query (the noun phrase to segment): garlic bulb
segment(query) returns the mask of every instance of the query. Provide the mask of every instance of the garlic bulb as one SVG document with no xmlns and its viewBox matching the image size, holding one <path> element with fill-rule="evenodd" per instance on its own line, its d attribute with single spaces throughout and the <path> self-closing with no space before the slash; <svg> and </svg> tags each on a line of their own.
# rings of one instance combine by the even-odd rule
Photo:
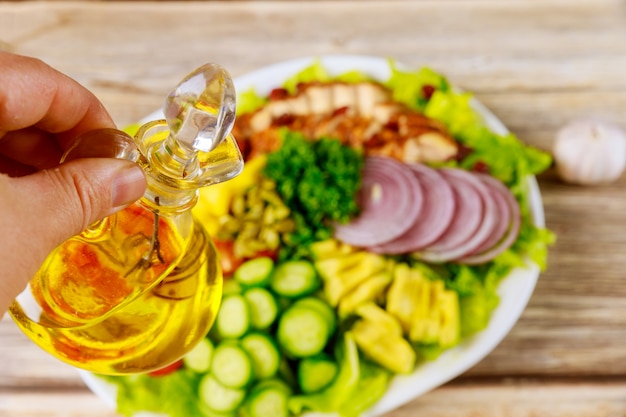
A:
<svg viewBox="0 0 626 417">
<path fill-rule="evenodd" d="M 553 155 L 558 174 L 564 181 L 576 184 L 589 185 L 606 183 L 616 180 L 621 174 L 626 166 L 626 136 L 617 126 L 596 120 L 587 119 L 570 122 L 558 131 L 553 150 Z"/>
</svg>

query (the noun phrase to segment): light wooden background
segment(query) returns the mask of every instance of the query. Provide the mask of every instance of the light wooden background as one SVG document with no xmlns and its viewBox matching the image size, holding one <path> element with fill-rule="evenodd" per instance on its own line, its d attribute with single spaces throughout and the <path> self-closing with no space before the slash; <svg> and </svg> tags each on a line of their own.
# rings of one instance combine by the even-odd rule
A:
<svg viewBox="0 0 626 417">
<path fill-rule="evenodd" d="M 135 121 L 158 108 L 166 92 L 189 70 L 207 61 L 220 62 L 235 76 L 268 64 L 305 55 L 360 54 L 390 57 L 414 67 L 426 64 L 448 75 L 453 83 L 472 92 L 525 142 L 549 150 L 557 129 L 571 119 L 592 115 L 611 121 L 626 129 L 626 3 L 615 0 L 516 0 L 396 1 L 369 1 L 135 2 L 0 2 L 0 48 L 39 57 L 84 83 L 97 94 L 121 126 Z M 415 416 L 588 416 L 609 417 L 626 416 L 626 177 L 608 186 L 583 188 L 561 184 L 551 172 L 540 177 L 548 226 L 558 234 L 558 242 L 550 253 L 548 269 L 540 278 L 537 288 L 521 320 L 495 351 L 463 376 L 389 414 L 394 417 Z M 0 323 L 0 417 L 115 416 L 81 385 L 75 371 L 40 352 L 6 319 Z"/>
</svg>

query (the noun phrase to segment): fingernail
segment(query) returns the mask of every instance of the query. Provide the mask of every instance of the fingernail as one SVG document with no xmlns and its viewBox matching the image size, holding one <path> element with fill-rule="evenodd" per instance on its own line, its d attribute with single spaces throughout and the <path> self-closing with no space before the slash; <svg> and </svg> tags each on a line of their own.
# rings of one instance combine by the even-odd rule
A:
<svg viewBox="0 0 626 417">
<path fill-rule="evenodd" d="M 132 160 L 132 156 L 137 152 L 132 138 L 124 132 L 114 129 L 107 128 L 101 129 L 93 130 L 83 134 L 76 139 L 73 144 L 67 151 L 62 158 L 62 162 L 67 162 L 81 158 L 114 158 Z"/>
<path fill-rule="evenodd" d="M 127 166 L 121 169 L 114 178 L 112 190 L 112 205 L 115 211 L 132 203 L 141 197 L 145 191 L 146 183 L 144 174 L 140 167 L 133 163 L 129 162 Z"/>
</svg>

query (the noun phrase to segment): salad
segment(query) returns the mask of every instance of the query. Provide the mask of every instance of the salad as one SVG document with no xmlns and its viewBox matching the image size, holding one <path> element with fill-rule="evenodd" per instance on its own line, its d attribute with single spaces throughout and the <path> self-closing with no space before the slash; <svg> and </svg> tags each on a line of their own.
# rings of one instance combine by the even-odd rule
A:
<svg viewBox="0 0 626 417">
<path fill-rule="evenodd" d="M 519 141 L 513 134 L 498 134 L 486 125 L 469 94 L 454 90 L 443 76 L 429 69 L 405 72 L 389 61 L 390 77 L 382 82 L 359 70 L 330 74 L 319 60 L 265 94 L 251 89 L 240 93 L 235 135 L 247 160 L 243 173 L 233 180 L 204 189 L 194 213 L 214 238 L 225 276 L 223 301 L 212 330 L 202 342 L 183 359 L 158 372 L 145 375 L 100 377 L 117 388 L 117 410 L 126 417 L 142 411 L 172 416 L 295 416 L 310 412 L 329 412 L 345 417 L 360 416 L 380 400 L 399 377 L 411 375 L 486 328 L 499 302 L 498 289 L 501 281 L 517 269 L 534 265 L 543 270 L 554 234 L 533 222 L 528 179 L 550 166 L 550 156 Z"/>
</svg>

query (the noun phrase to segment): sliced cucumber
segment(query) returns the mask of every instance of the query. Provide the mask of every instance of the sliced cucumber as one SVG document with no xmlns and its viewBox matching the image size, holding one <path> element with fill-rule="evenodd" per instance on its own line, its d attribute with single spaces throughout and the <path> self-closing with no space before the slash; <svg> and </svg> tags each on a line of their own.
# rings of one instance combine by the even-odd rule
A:
<svg viewBox="0 0 626 417">
<path fill-rule="evenodd" d="M 335 350 L 335 356 L 337 359 L 339 368 L 338 373 L 333 382 L 327 387 L 321 391 L 316 393 L 291 396 L 288 402 L 288 407 L 293 414 L 299 415 L 306 409 L 318 412 L 336 412 L 353 395 L 360 379 L 359 352 L 355 341 L 350 331 L 346 331 L 343 335 L 343 342 L 336 343 Z"/>
<path fill-rule="evenodd" d="M 238 343 L 230 341 L 226 341 L 219 344 L 215 349 L 211 366 L 211 372 L 221 385 L 230 388 L 243 388 L 253 381 L 254 375 L 252 359 L 246 351 Z"/>
<path fill-rule="evenodd" d="M 321 285 L 321 281 L 313 265 L 309 262 L 302 260 L 286 261 L 280 264 L 275 268 L 270 280 L 270 285 L 273 291 L 282 296 L 289 298 L 299 298 L 310 294 L 317 290 Z"/>
<path fill-rule="evenodd" d="M 331 306 L 324 300 L 314 296 L 310 296 L 299 299 L 292 305 L 306 306 L 316 310 L 325 318 L 329 327 L 329 333 L 334 335 L 337 325 L 337 315 L 334 308 Z"/>
<path fill-rule="evenodd" d="M 281 357 L 279 350 L 274 341 L 269 335 L 256 332 L 247 334 L 241 341 L 241 344 L 251 358 L 255 377 L 258 379 L 270 378 L 276 375 L 280 365 Z"/>
<path fill-rule="evenodd" d="M 280 377 L 275 377 L 277 378 L 272 378 L 266 379 L 259 381 L 255 384 L 254 389 L 258 389 L 264 387 L 271 387 L 282 390 L 289 396 L 293 394 L 293 390 L 291 386 L 284 380 Z"/>
<path fill-rule="evenodd" d="M 265 330 L 271 326 L 277 318 L 279 308 L 275 297 L 268 289 L 257 287 L 255 288 L 250 288 L 244 292 L 244 297 L 248 303 L 250 311 L 250 315 L 251 327 L 258 330 Z"/>
<path fill-rule="evenodd" d="M 224 386 L 211 374 L 207 374 L 202 379 L 199 385 L 199 396 L 204 405 L 214 411 L 223 413 L 233 411 L 240 407 L 246 396 L 246 390 L 230 388 Z"/>
<path fill-rule="evenodd" d="M 337 375 L 338 369 L 338 365 L 333 359 L 326 355 L 321 354 L 311 357 L 302 359 L 298 365 L 298 380 L 301 390 L 305 393 L 311 393 L 320 391 L 331 384 Z"/>
<path fill-rule="evenodd" d="M 302 306 L 292 305 L 283 314 L 279 320 L 277 335 L 277 339 L 282 348 L 292 357 L 297 358 L 301 358 L 314 355 L 319 353 L 323 350 L 327 343 L 331 333 L 326 318 L 315 309 L 307 306 Z"/>
<path fill-rule="evenodd" d="M 198 342 L 196 346 L 183 357 L 183 362 L 185 367 L 199 373 L 205 373 L 209 371 L 211 363 L 214 347 L 212 342 L 205 337 Z"/>
<path fill-rule="evenodd" d="M 234 279 L 243 286 L 248 287 L 266 286 L 269 283 L 270 277 L 274 268 L 274 261 L 268 257 L 259 257 L 247 261 L 238 267 L 234 274 Z"/>
<path fill-rule="evenodd" d="M 250 329 L 250 315 L 249 306 L 246 300 L 242 295 L 236 294 L 231 294 L 223 298 L 218 315 L 217 315 L 215 327 L 218 334 L 221 338 L 240 338 Z"/>
<path fill-rule="evenodd" d="M 246 410 L 249 417 L 289 417 L 288 402 L 288 393 L 280 387 L 265 384 L 252 389 L 248 397 L 246 404 Z"/>
<path fill-rule="evenodd" d="M 200 401 L 198 404 L 198 408 L 200 412 L 199 417 L 238 417 L 237 410 L 225 412 L 221 412 L 213 410 L 207 406 L 204 402 Z M 135 417 L 140 417 L 140 413 L 137 413 L 132 416 Z"/>
</svg>

